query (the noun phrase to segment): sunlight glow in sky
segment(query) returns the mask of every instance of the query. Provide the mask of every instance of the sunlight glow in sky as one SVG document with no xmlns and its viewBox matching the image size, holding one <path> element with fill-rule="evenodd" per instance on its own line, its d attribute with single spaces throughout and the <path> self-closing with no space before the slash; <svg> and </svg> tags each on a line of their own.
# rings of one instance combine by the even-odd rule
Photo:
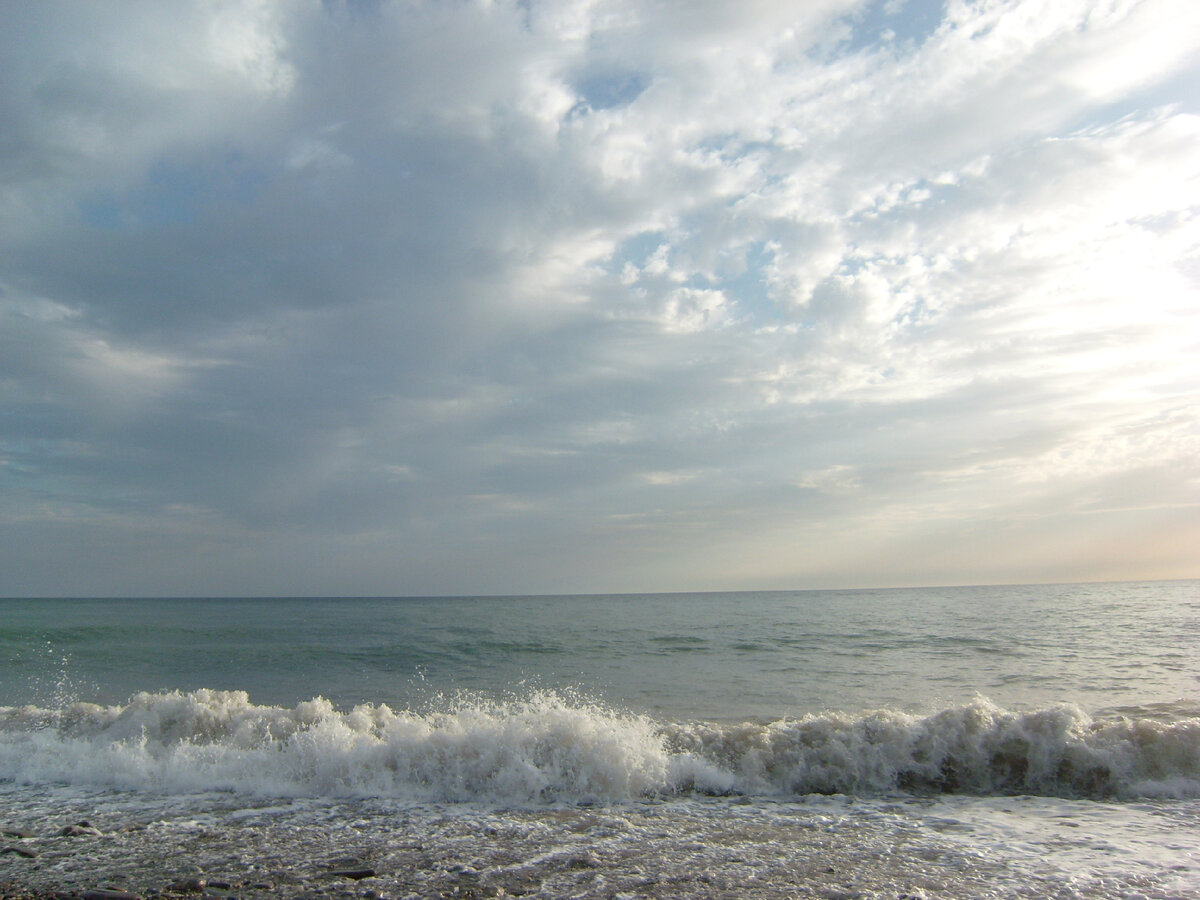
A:
<svg viewBox="0 0 1200 900">
<path fill-rule="evenodd" d="M 0 594 L 422 594 L 689 590 L 1200 577 L 1200 6 L 1192 0 L 560 0 L 41 2 L 0 5 Z"/>
</svg>

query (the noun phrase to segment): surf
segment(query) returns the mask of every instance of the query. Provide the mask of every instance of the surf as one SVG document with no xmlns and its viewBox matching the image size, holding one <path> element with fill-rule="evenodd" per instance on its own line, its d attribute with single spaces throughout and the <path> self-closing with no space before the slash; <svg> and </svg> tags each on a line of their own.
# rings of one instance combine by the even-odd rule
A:
<svg viewBox="0 0 1200 900">
<path fill-rule="evenodd" d="M 922 716 L 890 709 L 862 713 L 826 712 L 764 723 L 751 721 L 716 723 L 662 721 L 567 692 L 539 691 L 498 699 L 469 694 L 440 697 L 420 710 L 365 703 L 342 709 L 320 697 L 291 706 L 255 705 L 245 691 L 199 690 L 136 694 L 125 704 L 68 703 L 60 707 L 0 707 L 0 779 L 21 784 L 66 784 L 167 793 L 223 791 L 266 797 L 359 797 L 512 803 L 619 802 L 655 796 L 714 795 L 788 798 L 810 794 L 887 795 L 1028 795 L 1115 800 L 1200 797 L 1200 719 L 1184 708 L 1169 716 L 1161 709 L 1094 717 L 1069 704 L 1012 712 L 982 698 Z"/>
</svg>

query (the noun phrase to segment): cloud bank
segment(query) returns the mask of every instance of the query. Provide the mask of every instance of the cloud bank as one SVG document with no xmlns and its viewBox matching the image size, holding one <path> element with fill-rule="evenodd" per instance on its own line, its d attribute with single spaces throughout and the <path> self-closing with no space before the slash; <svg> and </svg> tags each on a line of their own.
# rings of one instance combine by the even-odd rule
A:
<svg viewBox="0 0 1200 900">
<path fill-rule="evenodd" d="M 1200 576 L 1200 409 L 1200 14 L 1191 0 L 843 0 L 677 3 L 672 1 L 242 2 L 5 4 L 0 19 L 0 594 L 423 594 L 708 589 Z"/>
</svg>

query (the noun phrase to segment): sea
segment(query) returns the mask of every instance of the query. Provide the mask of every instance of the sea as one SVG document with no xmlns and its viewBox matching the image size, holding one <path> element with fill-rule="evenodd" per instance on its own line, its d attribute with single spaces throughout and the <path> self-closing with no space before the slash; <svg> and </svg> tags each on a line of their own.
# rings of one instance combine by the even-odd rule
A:
<svg viewBox="0 0 1200 900">
<path fill-rule="evenodd" d="M 1200 898 L 1200 581 L 625 595 L 416 598 L 0 599 L 0 897 L 29 890 L 206 896 L 737 898 Z"/>
</svg>

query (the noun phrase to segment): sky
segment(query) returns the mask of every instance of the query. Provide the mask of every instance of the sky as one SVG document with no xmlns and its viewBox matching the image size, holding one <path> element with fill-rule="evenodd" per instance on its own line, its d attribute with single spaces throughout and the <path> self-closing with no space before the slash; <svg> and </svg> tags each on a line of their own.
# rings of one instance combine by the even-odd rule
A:
<svg viewBox="0 0 1200 900">
<path fill-rule="evenodd" d="M 1193 0 L 333 0 L 54 2 L 0 4 L 0 595 L 414 595 L 773 589 L 1200 577 L 1200 5 Z"/>
</svg>

